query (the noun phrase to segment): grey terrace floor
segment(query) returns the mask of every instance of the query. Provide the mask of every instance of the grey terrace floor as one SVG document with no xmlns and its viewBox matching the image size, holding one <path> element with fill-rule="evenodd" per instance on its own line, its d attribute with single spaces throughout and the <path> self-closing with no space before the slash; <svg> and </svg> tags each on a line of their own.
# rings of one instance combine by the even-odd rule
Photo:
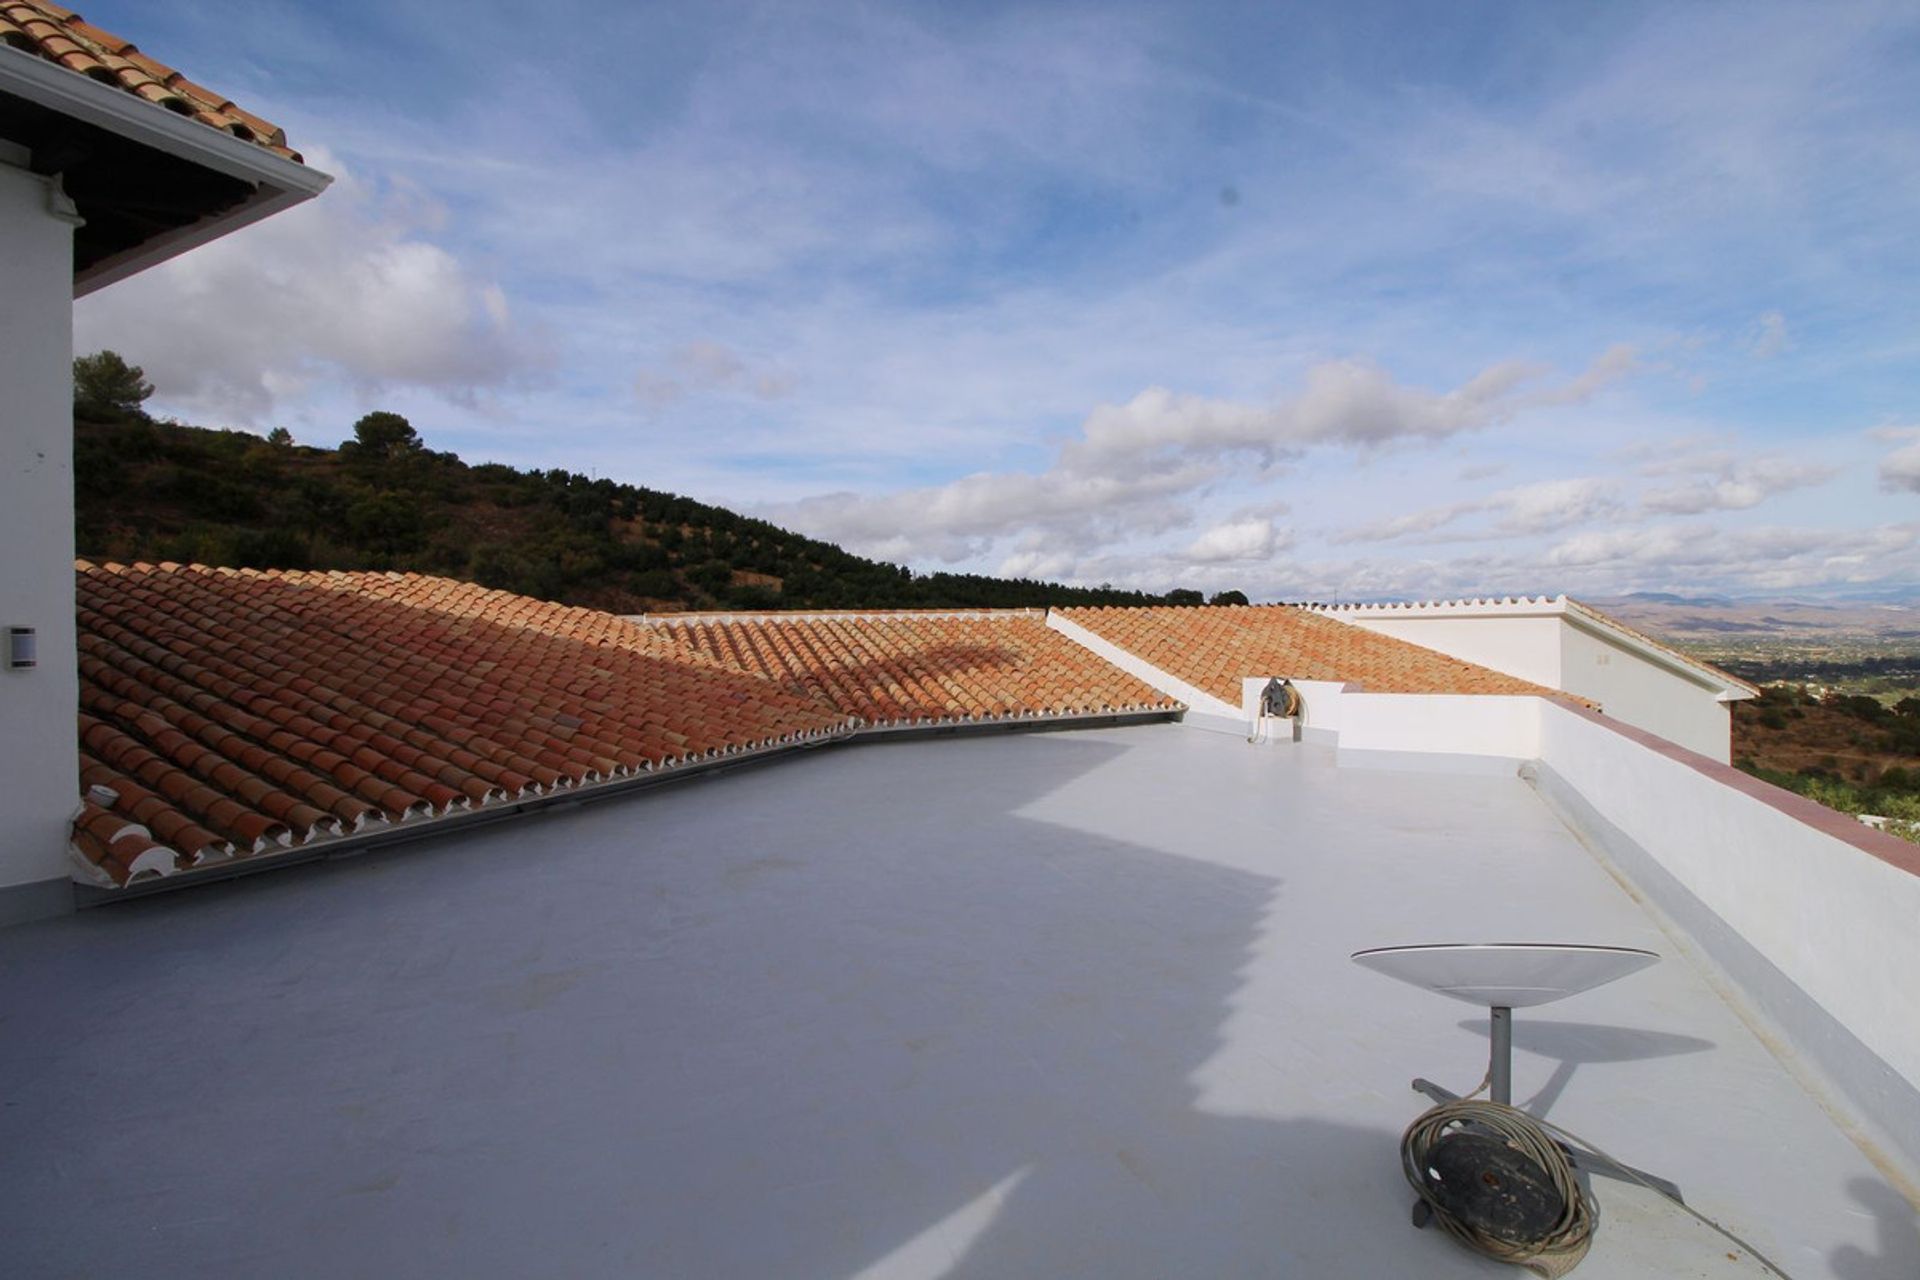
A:
<svg viewBox="0 0 1920 1280">
<path fill-rule="evenodd" d="M 1560 940 L 1652 947 L 1665 962 L 1606 988 L 1516 1017 L 1515 1099 L 1658 1174 L 1799 1276 L 1914 1278 L 1920 1269 L 1914 1210 L 1521 779 L 1337 769 L 1324 751 L 1155 726 L 850 745 L 444 840 L 126 903 L 0 934 L 0 1271 L 8 1276 L 1451 1277 L 1520 1275 L 1410 1226 L 1397 1137 L 1426 1103 L 1408 1089 L 1414 1074 L 1469 1088 L 1485 1068 L 1485 1017 L 1349 963 L 1358 947 L 1425 941 Z M 1644 1190 L 1600 1181 L 1601 1227 L 1582 1277 L 1752 1276 L 1760 1267 Z"/>
</svg>

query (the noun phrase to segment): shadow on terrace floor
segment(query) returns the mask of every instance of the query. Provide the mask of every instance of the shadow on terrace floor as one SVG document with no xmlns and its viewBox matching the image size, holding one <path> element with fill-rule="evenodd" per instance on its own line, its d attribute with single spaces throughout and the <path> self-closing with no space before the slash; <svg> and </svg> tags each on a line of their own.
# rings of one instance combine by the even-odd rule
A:
<svg viewBox="0 0 1920 1280">
<path fill-rule="evenodd" d="M 1878 1235 L 1876 1249 L 1871 1253 L 1851 1244 L 1834 1251 L 1831 1260 L 1834 1274 L 1846 1280 L 1912 1280 L 1920 1275 L 1920 1212 L 1889 1185 L 1869 1178 L 1855 1178 L 1848 1183 L 1848 1193 L 1875 1222 Z"/>
<path fill-rule="evenodd" d="M 1583 1064 L 1630 1062 L 1709 1051 L 1716 1047 L 1715 1042 L 1692 1036 L 1638 1028 L 1565 1021 L 1531 1016 L 1535 1010 L 1517 1010 L 1512 1026 L 1512 1043 L 1516 1054 L 1514 1067 L 1517 1104 L 1535 1116 L 1546 1117 L 1572 1080 L 1577 1068 Z M 1556 1065 L 1547 1080 L 1528 1097 L 1535 1075 L 1527 1056 L 1552 1060 Z M 1458 1025 L 1485 1040 L 1491 1034 L 1488 1018 L 1462 1020 Z M 1592 1135 L 1604 1144 L 1604 1135 Z"/>
<path fill-rule="evenodd" d="M 1408 1227 L 1392 1129 L 1316 1119 L 1331 1068 L 1358 1048 L 1280 1004 L 1259 1010 L 1301 1087 L 1247 1053 L 1219 1053 L 1277 909 L 1319 911 L 1278 878 L 1224 863 L 1218 849 L 1270 844 L 1292 808 L 1247 785 L 1273 756 L 1149 751 L 1138 737 L 1042 734 L 820 751 L 757 769 L 353 860 L 137 902 L 0 935 L 0 1229 L 13 1274 L 773 1277 L 1492 1276 L 1508 1272 Z M 1863 1252 L 1848 1280 L 1889 1274 Z M 1318 872 L 1286 862 L 1297 889 Z"/>
<path fill-rule="evenodd" d="M 1277 880 L 1016 816 L 1022 804 L 1114 760 L 1114 744 L 1048 735 L 999 739 L 977 750 L 839 752 L 432 844 L 114 907 L 0 937 L 6 987 L 0 1069 L 12 1095 L 0 1118 L 0 1230 L 20 1274 L 538 1274 L 742 1277 L 1388 1274 L 1406 1245 L 1390 1135 L 1308 1120 L 1270 1122 L 1201 1114 L 1189 1078 L 1210 1055 Z M 1356 1183 L 1395 1216 L 1378 1240 L 1344 1229 Z M 1436 1247 L 1432 1274 L 1479 1274 L 1477 1264 Z"/>
</svg>

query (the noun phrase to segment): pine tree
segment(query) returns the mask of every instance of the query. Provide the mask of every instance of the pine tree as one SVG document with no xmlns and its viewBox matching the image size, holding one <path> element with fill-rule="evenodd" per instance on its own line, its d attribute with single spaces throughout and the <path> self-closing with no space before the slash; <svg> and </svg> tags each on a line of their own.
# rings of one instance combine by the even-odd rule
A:
<svg viewBox="0 0 1920 1280">
<path fill-rule="evenodd" d="M 97 422 L 144 421 L 148 417 L 140 406 L 156 389 L 145 380 L 143 368 L 130 365 L 117 353 L 109 349 L 76 358 L 73 363 L 74 409 L 76 416 Z"/>
</svg>

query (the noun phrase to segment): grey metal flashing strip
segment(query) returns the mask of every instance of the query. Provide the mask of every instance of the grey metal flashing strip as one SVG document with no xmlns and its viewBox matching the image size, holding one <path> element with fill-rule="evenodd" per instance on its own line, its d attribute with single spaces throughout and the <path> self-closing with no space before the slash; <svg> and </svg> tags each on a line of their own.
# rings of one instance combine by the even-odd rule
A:
<svg viewBox="0 0 1920 1280">
<path fill-rule="evenodd" d="M 1104 712 L 1042 717 L 1008 717 L 976 721 L 945 721 L 920 724 L 863 727 L 842 740 L 853 744 L 912 739 L 1006 733 L 1063 731 L 1078 729 L 1116 727 L 1121 725 L 1173 721 L 1180 713 L 1173 708 L 1128 712 Z"/>
<path fill-rule="evenodd" d="M 1886 1163 L 1890 1154 L 1902 1166 L 1895 1171 L 1911 1186 L 1920 1172 L 1920 1091 L 1854 1035 L 1851 1031 L 1661 865 L 1649 852 L 1604 816 L 1581 793 L 1544 762 L 1531 762 L 1519 771 L 1547 805 L 1602 864 L 1719 977 L 1722 993 L 1783 1063 L 1835 1112 L 1834 1098 L 1842 1098 L 1853 1113 L 1835 1117 L 1868 1154 Z"/>
</svg>

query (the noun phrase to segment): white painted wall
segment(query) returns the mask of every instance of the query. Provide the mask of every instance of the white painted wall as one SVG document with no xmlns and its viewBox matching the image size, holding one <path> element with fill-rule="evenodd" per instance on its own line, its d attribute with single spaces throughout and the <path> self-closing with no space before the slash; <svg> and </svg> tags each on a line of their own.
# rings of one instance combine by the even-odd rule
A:
<svg viewBox="0 0 1920 1280">
<path fill-rule="evenodd" d="M 1561 626 L 1562 689 L 1599 703 L 1605 714 L 1660 736 L 1723 764 L 1731 759 L 1731 719 L 1728 705 L 1717 700 L 1719 692 L 1654 664 L 1627 647 L 1568 622 Z"/>
<path fill-rule="evenodd" d="M 1340 620 L 1552 688 L 1562 688 L 1562 622 L 1560 616 L 1495 614 L 1458 617 L 1408 615 L 1391 611 L 1344 610 L 1334 614 Z"/>
<path fill-rule="evenodd" d="M 1531 760 L 1538 756 L 1540 698 L 1523 696 L 1374 694 L 1348 693 L 1341 700 L 1340 752 L 1378 751 L 1496 758 L 1514 761 Z"/>
<path fill-rule="evenodd" d="M 0 670 L 0 846 L 0 888 L 67 878 L 68 826 L 77 806 L 77 684 L 74 571 L 71 385 L 72 227 L 50 202 L 50 183 L 0 158 L 0 477 L 0 626 L 36 627 L 39 666 L 27 671 Z"/>
<path fill-rule="evenodd" d="M 1607 714 L 1725 764 L 1730 758 L 1730 711 L 1719 699 L 1721 688 L 1681 674 L 1628 644 L 1582 626 L 1560 601 L 1472 604 L 1457 607 L 1471 612 L 1441 612 L 1456 605 L 1328 609 L 1330 617 L 1597 702 Z"/>
<path fill-rule="evenodd" d="M 1906 1080 L 1920 1087 L 1920 943 L 1920 878 L 1693 767 L 1560 706 L 1541 700 L 1540 759 L 1701 902 Z"/>
<path fill-rule="evenodd" d="M 1301 699 L 1300 725 L 1305 739 L 1338 747 L 1343 756 L 1356 752 L 1386 752 L 1437 757 L 1470 757 L 1517 761 L 1538 758 L 1540 698 L 1517 696 L 1372 693 L 1344 682 L 1293 680 Z M 1266 678 L 1249 678 L 1243 681 L 1243 718 L 1252 723 Z"/>
</svg>

